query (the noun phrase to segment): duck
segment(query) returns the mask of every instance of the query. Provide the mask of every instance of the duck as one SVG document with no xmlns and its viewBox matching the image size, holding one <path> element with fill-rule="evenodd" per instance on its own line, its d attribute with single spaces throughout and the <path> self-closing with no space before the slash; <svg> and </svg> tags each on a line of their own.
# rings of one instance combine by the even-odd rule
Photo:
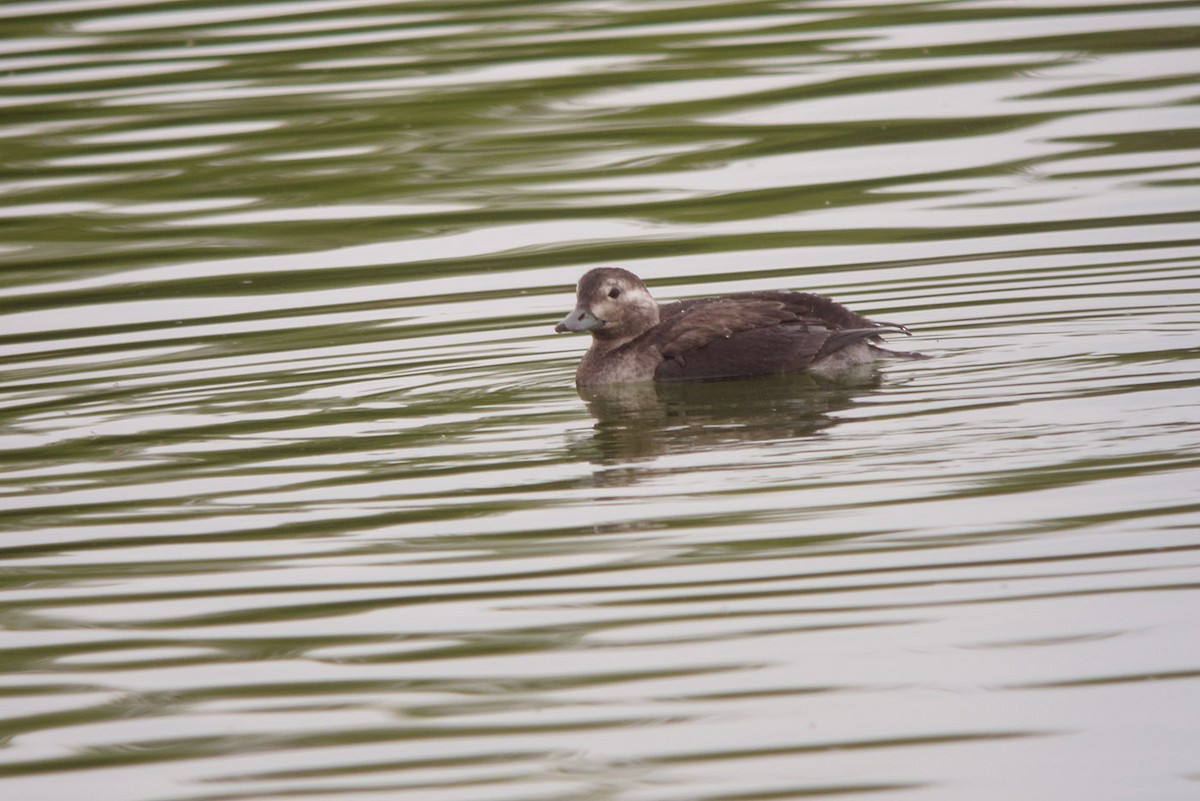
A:
<svg viewBox="0 0 1200 801">
<path fill-rule="evenodd" d="M 758 291 L 658 303 L 638 275 L 622 268 L 602 267 L 588 270 L 577 283 L 576 306 L 555 326 L 555 332 L 590 333 L 591 344 L 576 370 L 576 387 L 639 382 L 674 382 L 749 379 L 802 371 L 832 373 L 887 358 L 925 358 L 923 354 L 892 351 L 879 345 L 883 333 L 912 335 L 907 326 L 871 320 L 822 295 L 792 291 Z"/>
</svg>

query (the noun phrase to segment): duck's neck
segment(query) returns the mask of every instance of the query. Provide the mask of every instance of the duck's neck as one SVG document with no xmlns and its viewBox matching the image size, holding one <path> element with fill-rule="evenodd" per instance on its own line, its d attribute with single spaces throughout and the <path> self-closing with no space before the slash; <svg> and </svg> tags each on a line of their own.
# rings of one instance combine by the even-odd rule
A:
<svg viewBox="0 0 1200 801">
<path fill-rule="evenodd" d="M 608 353 L 630 342 L 634 338 L 631 336 L 600 336 L 598 332 L 593 332 L 589 353 L 599 355 Z"/>
</svg>

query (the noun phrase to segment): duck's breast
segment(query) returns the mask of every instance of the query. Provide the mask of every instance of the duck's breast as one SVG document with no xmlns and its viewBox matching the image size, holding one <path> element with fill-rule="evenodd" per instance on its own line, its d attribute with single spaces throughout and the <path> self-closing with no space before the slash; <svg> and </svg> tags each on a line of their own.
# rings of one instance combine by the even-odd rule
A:
<svg viewBox="0 0 1200 801">
<path fill-rule="evenodd" d="M 576 377 L 576 386 L 590 386 L 603 384 L 639 382 L 649 381 L 655 379 L 655 371 L 662 361 L 661 354 L 636 341 L 616 348 L 603 351 L 593 347 L 585 355 L 577 368 Z"/>
</svg>

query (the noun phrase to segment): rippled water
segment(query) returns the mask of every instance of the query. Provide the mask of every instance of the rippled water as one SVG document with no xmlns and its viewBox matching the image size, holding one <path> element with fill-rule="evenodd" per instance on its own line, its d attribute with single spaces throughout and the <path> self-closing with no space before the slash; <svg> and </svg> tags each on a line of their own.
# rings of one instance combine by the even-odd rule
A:
<svg viewBox="0 0 1200 801">
<path fill-rule="evenodd" d="M 110 801 L 280 799 L 770 799 L 843 796 L 937 799 L 1194 799 L 1200 791 L 1200 168 L 1200 13 L 1192 3 L 1014 2 L 885 3 L 646 0 L 546 3 L 341 0 L 227 4 L 141 0 L 45 0 L 0 4 L 0 474 L 0 734 L 0 796 L 17 801 L 86 797 Z M 637 271 L 662 299 L 769 287 L 822 291 L 865 314 L 910 325 L 929 361 L 889 364 L 870 381 L 844 385 L 797 377 L 577 395 L 572 374 L 585 341 L 551 333 L 582 271 L 604 263 Z"/>
</svg>

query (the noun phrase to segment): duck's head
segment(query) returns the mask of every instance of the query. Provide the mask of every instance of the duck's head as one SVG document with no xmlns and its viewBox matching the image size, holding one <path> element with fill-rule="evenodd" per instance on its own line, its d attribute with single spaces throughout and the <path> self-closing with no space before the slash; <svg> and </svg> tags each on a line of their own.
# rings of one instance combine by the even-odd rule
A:
<svg viewBox="0 0 1200 801">
<path fill-rule="evenodd" d="M 659 307 L 642 281 L 631 272 L 618 268 L 596 268 L 586 273 L 577 284 L 577 305 L 555 328 L 556 332 L 590 332 L 595 339 L 619 342 L 629 340 L 659 323 Z"/>
</svg>

